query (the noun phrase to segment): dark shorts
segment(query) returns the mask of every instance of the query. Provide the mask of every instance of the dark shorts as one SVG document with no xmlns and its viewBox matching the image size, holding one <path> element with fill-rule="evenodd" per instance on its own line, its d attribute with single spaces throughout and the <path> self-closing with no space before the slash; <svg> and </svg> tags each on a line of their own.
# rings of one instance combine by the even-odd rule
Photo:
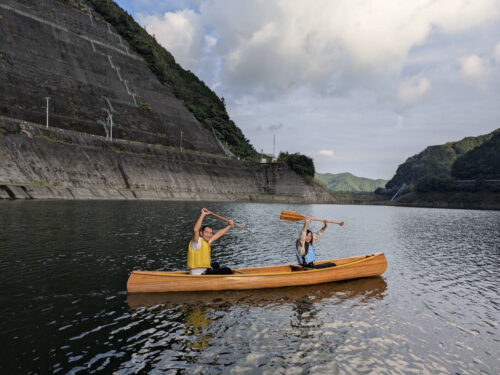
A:
<svg viewBox="0 0 500 375">
<path fill-rule="evenodd" d="M 212 268 L 207 269 L 203 274 L 206 275 L 221 275 L 232 274 L 233 272 L 230 268 L 226 267 L 219 267 L 221 266 L 217 263 L 212 263 Z"/>
<path fill-rule="evenodd" d="M 310 263 L 303 265 L 304 267 L 311 268 L 319 269 L 332 267 L 336 266 L 336 264 L 332 262 L 328 262 L 326 263 L 318 264 Z"/>
</svg>

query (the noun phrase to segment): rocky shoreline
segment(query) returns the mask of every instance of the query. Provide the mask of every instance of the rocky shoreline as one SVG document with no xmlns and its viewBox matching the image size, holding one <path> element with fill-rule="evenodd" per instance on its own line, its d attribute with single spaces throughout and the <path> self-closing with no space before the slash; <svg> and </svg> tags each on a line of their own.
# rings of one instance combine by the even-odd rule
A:
<svg viewBox="0 0 500 375">
<path fill-rule="evenodd" d="M 435 193 L 431 195 L 422 194 L 418 195 L 413 193 L 401 196 L 398 200 L 391 201 L 389 197 L 373 193 L 363 192 L 333 192 L 332 194 L 336 201 L 336 204 L 355 205 L 395 206 L 404 207 L 436 208 L 455 209 L 499 210 L 500 210 L 500 193 L 490 192 L 477 193 L 457 192 L 453 194 L 449 193 Z"/>
</svg>

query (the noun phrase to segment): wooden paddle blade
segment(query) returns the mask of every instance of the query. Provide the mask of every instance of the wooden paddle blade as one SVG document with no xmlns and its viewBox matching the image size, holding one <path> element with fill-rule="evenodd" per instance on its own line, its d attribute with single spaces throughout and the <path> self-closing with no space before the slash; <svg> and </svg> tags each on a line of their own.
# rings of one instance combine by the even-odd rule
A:
<svg viewBox="0 0 500 375">
<path fill-rule="evenodd" d="M 292 211 L 282 211 L 280 217 L 281 220 L 292 221 L 298 221 L 303 220 L 306 218 L 304 216 L 299 213 Z"/>
</svg>

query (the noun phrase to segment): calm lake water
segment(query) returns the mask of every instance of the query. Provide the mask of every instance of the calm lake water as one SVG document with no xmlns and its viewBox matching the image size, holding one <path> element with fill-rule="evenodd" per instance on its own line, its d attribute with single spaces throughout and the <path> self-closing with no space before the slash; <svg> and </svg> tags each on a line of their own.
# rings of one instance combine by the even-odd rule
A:
<svg viewBox="0 0 500 375">
<path fill-rule="evenodd" d="M 89 373 L 122 374 L 232 373 L 333 374 L 498 374 L 500 367 L 500 212 L 368 206 L 306 205 L 180 202 L 110 202 L 0 201 L 0 340 L 3 344 L 0 356 L 0 374 L 85 374 Z M 233 228 L 213 247 L 213 260 L 231 267 L 295 263 L 294 243 L 302 224 L 279 221 L 281 210 L 294 210 L 306 215 L 346 222 L 344 228 L 331 224 L 316 246 L 320 260 L 383 251 L 388 259 L 388 271 L 381 277 L 307 287 L 252 291 L 142 295 L 126 295 L 126 280 L 133 269 L 181 269 L 185 267 L 187 246 L 193 225 L 203 206 L 252 229 L 252 234 Z M 217 230 L 225 225 L 216 219 L 206 218 Z M 322 223 L 312 223 L 313 229 L 319 229 Z"/>
</svg>

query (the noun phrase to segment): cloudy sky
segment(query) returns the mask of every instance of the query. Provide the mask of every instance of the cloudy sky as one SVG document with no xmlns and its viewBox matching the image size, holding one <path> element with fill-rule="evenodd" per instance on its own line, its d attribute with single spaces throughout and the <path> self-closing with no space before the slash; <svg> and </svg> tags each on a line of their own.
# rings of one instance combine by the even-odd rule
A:
<svg viewBox="0 0 500 375">
<path fill-rule="evenodd" d="M 276 151 L 300 152 L 313 157 L 318 172 L 338 173 L 347 171 L 362 177 L 391 179 L 399 164 L 428 146 L 491 132 L 500 126 L 500 0 L 246 0 L 117 0 L 118 4 L 128 12 L 173 54 L 179 64 L 193 72 L 226 101 L 229 114 L 258 151 L 273 153 L 273 136 L 276 137 Z"/>
</svg>

